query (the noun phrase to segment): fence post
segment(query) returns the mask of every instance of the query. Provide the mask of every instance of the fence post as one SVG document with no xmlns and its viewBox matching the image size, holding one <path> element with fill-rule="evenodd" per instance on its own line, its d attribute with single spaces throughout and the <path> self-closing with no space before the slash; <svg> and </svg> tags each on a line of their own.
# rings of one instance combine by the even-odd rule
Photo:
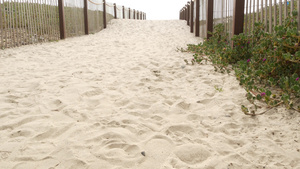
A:
<svg viewBox="0 0 300 169">
<path fill-rule="evenodd" d="M 64 1 L 62 0 L 58 0 L 59 16 L 60 32 L 60 39 L 64 39 L 66 38 L 65 23 L 64 8 Z"/>
<path fill-rule="evenodd" d="M 103 18 L 104 30 L 106 27 L 106 23 L 107 25 L 106 20 L 106 2 L 107 1 L 103 0 Z"/>
<path fill-rule="evenodd" d="M 131 19 L 130 18 L 131 11 L 129 7 L 129 18 L 127 19 Z"/>
<path fill-rule="evenodd" d="M 300 31 L 300 0 L 297 0 L 297 9 L 298 13 L 297 17 L 298 25 L 298 31 Z"/>
<path fill-rule="evenodd" d="M 181 11 L 181 17 L 180 15 L 181 18 L 179 19 L 183 20 L 183 9 L 181 9 L 180 13 Z"/>
<path fill-rule="evenodd" d="M 136 16 L 135 18 L 136 12 L 134 8 L 133 11 L 133 19 L 136 19 Z"/>
<path fill-rule="evenodd" d="M 183 15 L 182 8 L 180 11 L 180 20 L 184 19 L 183 18 L 182 13 Z"/>
<path fill-rule="evenodd" d="M 269 10 L 269 33 L 272 33 L 272 27 L 273 29 L 272 22 L 272 0 L 269 0 L 269 8 L 268 6 Z"/>
<path fill-rule="evenodd" d="M 199 28 L 200 20 L 199 16 L 200 14 L 200 0 L 196 0 L 196 15 L 195 22 L 196 20 L 195 27 L 195 36 L 198 37 L 199 37 L 199 33 L 200 27 Z"/>
<path fill-rule="evenodd" d="M 139 20 L 139 11 L 137 9 L 137 20 Z"/>
<path fill-rule="evenodd" d="M 117 19 L 117 14 L 116 3 L 113 4 L 114 8 L 114 19 Z"/>
<path fill-rule="evenodd" d="M 180 10 L 179 14 L 179 18 L 181 21 L 182 17 L 182 10 Z"/>
<path fill-rule="evenodd" d="M 207 3 L 207 39 L 208 39 L 213 35 L 211 34 L 213 32 L 213 6 L 214 0 L 208 0 Z M 208 32 L 212 32 L 210 33 Z"/>
<path fill-rule="evenodd" d="M 122 7 L 123 19 L 125 19 L 125 7 L 123 5 Z"/>
<path fill-rule="evenodd" d="M 195 1 L 191 0 L 191 5 L 190 6 L 191 10 L 189 11 L 191 11 L 190 16 L 190 32 L 193 33 L 194 31 L 194 2 Z"/>
<path fill-rule="evenodd" d="M 1 0 L 0 1 L 0 30 L 1 30 L 5 28 L 1 25 L 3 24 L 2 17 L 2 13 Z M 1 43 L 0 47 L 2 50 L 3 43 L 3 39 L 2 30 L 0 35 L 1 35 L 0 41 L 1 39 Z M 3 30 L 3 31 L 4 31 L 5 30 Z"/>
<path fill-rule="evenodd" d="M 187 8 L 187 25 L 190 25 L 190 5 L 188 1 Z"/>
<path fill-rule="evenodd" d="M 232 29 L 233 35 L 237 35 L 241 33 L 243 33 L 244 17 L 244 10 L 245 0 L 235 0 L 234 3 L 233 20 L 233 31 Z M 232 45 L 233 47 L 233 43 L 232 41 Z"/>
<path fill-rule="evenodd" d="M 89 34 L 89 30 L 88 19 L 88 5 L 87 0 L 84 0 L 84 19 L 85 33 L 87 36 Z"/>
<path fill-rule="evenodd" d="M 293 16 L 293 13 L 292 15 L 294 8 L 294 0 L 292 0 L 290 1 L 291 7 L 291 16 Z"/>
</svg>

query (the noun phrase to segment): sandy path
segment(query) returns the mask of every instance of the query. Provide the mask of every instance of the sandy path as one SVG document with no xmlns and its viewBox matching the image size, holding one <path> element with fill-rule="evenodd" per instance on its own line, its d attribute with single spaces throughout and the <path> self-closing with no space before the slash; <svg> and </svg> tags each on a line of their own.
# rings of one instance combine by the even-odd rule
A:
<svg viewBox="0 0 300 169">
<path fill-rule="evenodd" d="M 189 29 L 184 21 L 147 21 L 113 20 L 107 29 L 93 35 L 79 37 L 57 42 L 11 49 L 0 51 L 0 168 L 27 169 L 31 168 L 46 169 L 86 168 L 93 169 L 161 169 L 244 168 L 300 168 L 300 114 L 280 108 L 275 109 L 262 116 L 256 117 L 245 116 L 240 109 L 241 104 L 248 104 L 245 93 L 233 76 L 216 73 L 211 65 L 189 66 L 183 67 L 185 58 L 192 59 L 192 54 L 177 52 L 175 48 L 185 48 L 188 43 L 197 43 L 201 40 L 189 33 Z M 215 86 L 222 88 L 222 92 L 216 91 Z M 140 153 L 144 151 L 145 157 Z"/>
</svg>

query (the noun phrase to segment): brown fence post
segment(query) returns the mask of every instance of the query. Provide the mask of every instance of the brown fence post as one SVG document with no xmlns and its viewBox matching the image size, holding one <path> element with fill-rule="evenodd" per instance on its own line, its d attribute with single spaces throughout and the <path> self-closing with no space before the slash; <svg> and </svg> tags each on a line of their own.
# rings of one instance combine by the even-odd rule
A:
<svg viewBox="0 0 300 169">
<path fill-rule="evenodd" d="M 187 16 L 188 18 L 187 13 L 187 6 L 185 6 L 185 13 L 184 11 L 185 17 L 186 22 L 187 20 Z"/>
<path fill-rule="evenodd" d="M 182 16 L 181 18 L 182 15 L 182 11 L 180 9 L 179 16 L 179 20 L 181 20 Z"/>
<path fill-rule="evenodd" d="M 194 2 L 195 1 L 191 0 L 191 2 L 190 9 L 191 7 L 190 12 L 191 10 L 190 15 L 190 32 L 193 33 L 194 31 Z"/>
<path fill-rule="evenodd" d="M 107 24 L 106 21 L 106 4 L 105 0 L 103 0 L 103 19 L 104 29 L 105 29 L 107 25 L 105 24 Z"/>
<path fill-rule="evenodd" d="M 137 20 L 139 20 L 139 11 L 137 9 Z"/>
<path fill-rule="evenodd" d="M 179 15 L 179 19 L 182 20 L 182 11 L 181 9 L 179 13 L 181 13 Z"/>
<path fill-rule="evenodd" d="M 1 0 L 0 1 L 0 24 L 1 34 L 0 32 L 1 38 L 0 37 L 1 42 L 0 40 L 1 44 L 0 46 L 1 50 L 2 48 L 4 44 L 3 45 L 3 40 L 2 29 L 4 29 L 3 25 L 4 27 L 2 19 L 2 13 Z"/>
<path fill-rule="evenodd" d="M 196 21 L 195 26 L 195 36 L 198 37 L 199 37 L 199 33 L 200 27 L 199 28 L 200 24 L 199 26 L 200 22 L 200 17 L 199 19 L 200 10 L 200 0 L 196 0 L 196 14 L 195 23 Z"/>
<path fill-rule="evenodd" d="M 66 37 L 65 24 L 64 9 L 64 4 L 63 0 L 58 0 L 59 16 L 60 32 L 60 39 L 65 39 Z"/>
<path fill-rule="evenodd" d="M 88 17 L 88 5 L 87 0 L 84 0 L 84 20 L 85 34 L 88 35 L 89 33 Z"/>
<path fill-rule="evenodd" d="M 185 6 L 185 20 L 188 21 L 187 8 L 187 6 Z"/>
<path fill-rule="evenodd" d="M 117 19 L 117 14 L 116 3 L 112 4 L 114 5 L 114 18 Z"/>
<path fill-rule="evenodd" d="M 187 25 L 190 25 L 190 5 L 188 1 L 187 8 Z"/>
<path fill-rule="evenodd" d="M 207 3 L 207 39 L 209 39 L 212 35 L 212 34 L 208 32 L 213 32 L 213 6 L 214 0 L 208 0 Z"/>
<path fill-rule="evenodd" d="M 233 35 L 237 35 L 241 33 L 243 33 L 244 17 L 244 10 L 245 0 L 235 0 L 234 3 L 233 20 Z M 233 47 L 233 43 L 232 41 L 232 45 Z"/>
<path fill-rule="evenodd" d="M 129 9 L 129 20 L 130 18 L 131 11 L 129 7 Z"/>
<path fill-rule="evenodd" d="M 136 19 L 136 16 L 135 18 L 136 12 L 134 8 L 133 11 L 133 19 Z"/>
<path fill-rule="evenodd" d="M 300 31 L 300 0 L 297 0 L 297 9 L 298 13 L 297 17 L 298 25 L 298 31 Z"/>
<path fill-rule="evenodd" d="M 123 19 L 125 19 L 125 7 L 123 5 L 122 7 Z"/>
</svg>

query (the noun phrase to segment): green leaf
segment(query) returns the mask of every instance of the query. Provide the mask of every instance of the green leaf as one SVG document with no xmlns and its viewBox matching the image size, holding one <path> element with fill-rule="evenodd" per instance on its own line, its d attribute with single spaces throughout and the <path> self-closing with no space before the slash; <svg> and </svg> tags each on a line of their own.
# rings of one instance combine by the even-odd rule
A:
<svg viewBox="0 0 300 169">
<path fill-rule="evenodd" d="M 292 88 L 293 90 L 297 92 L 300 91 L 300 86 L 298 85 L 294 85 Z"/>
<path fill-rule="evenodd" d="M 242 111 L 246 114 L 249 112 L 248 108 L 243 105 L 241 107 Z"/>
<path fill-rule="evenodd" d="M 290 53 L 285 53 L 284 55 L 283 53 L 283 58 L 287 60 L 290 60 L 292 56 L 291 55 Z"/>
<path fill-rule="evenodd" d="M 295 54 L 296 59 L 300 58 L 300 51 L 297 51 Z"/>
<path fill-rule="evenodd" d="M 266 93 L 266 95 L 270 97 L 272 93 L 270 93 L 272 92 L 268 90 Z"/>
<path fill-rule="evenodd" d="M 294 73 L 292 76 L 292 79 L 295 79 L 299 77 L 298 74 Z"/>
<path fill-rule="evenodd" d="M 257 94 L 256 98 L 257 100 L 261 100 L 262 98 L 263 97 L 259 94 Z"/>
</svg>

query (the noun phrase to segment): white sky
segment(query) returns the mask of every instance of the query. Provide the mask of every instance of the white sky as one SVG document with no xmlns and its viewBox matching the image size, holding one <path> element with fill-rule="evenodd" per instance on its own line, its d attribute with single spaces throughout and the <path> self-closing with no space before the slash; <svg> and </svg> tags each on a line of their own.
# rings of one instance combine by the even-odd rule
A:
<svg viewBox="0 0 300 169">
<path fill-rule="evenodd" d="M 115 3 L 121 6 L 130 7 L 131 9 L 135 9 L 146 13 L 147 17 L 147 20 L 174 20 L 174 19 L 178 20 L 179 18 L 179 12 L 181 8 L 187 4 L 188 0 L 106 0 L 106 2 Z M 101 0 L 94 0 L 96 2 Z"/>
</svg>

